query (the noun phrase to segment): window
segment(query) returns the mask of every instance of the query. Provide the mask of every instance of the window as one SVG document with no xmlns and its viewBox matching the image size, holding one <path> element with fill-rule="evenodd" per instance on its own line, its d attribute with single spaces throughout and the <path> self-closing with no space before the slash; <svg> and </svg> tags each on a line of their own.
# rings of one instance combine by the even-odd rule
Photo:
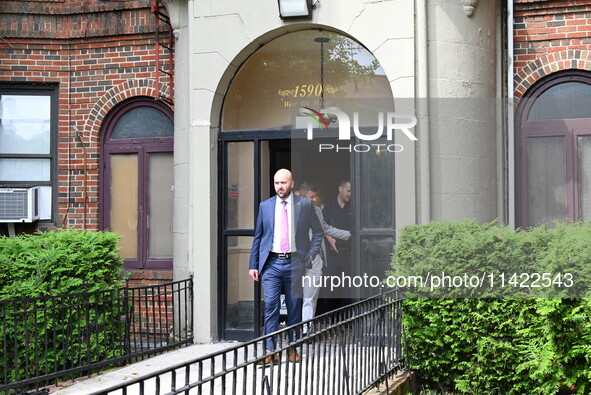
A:
<svg viewBox="0 0 591 395">
<path fill-rule="evenodd" d="M 375 57 L 359 43 L 338 33 L 321 30 L 302 30 L 289 33 L 274 39 L 257 50 L 241 67 L 229 88 L 225 97 L 222 120 L 223 131 L 268 130 L 290 130 L 295 112 L 300 106 L 311 106 L 315 108 L 338 107 L 344 111 L 353 105 L 356 111 L 361 111 L 361 121 L 364 121 L 362 109 L 366 107 L 368 99 L 373 99 L 371 104 L 391 106 L 392 94 L 385 72 Z M 374 121 L 375 111 L 370 111 L 371 121 Z"/>
<path fill-rule="evenodd" d="M 101 191 L 102 215 L 101 219 L 103 228 L 111 230 L 121 236 L 119 255 L 125 260 L 125 268 L 134 269 L 172 269 L 173 222 L 172 224 L 174 186 L 173 181 L 173 114 L 170 108 L 151 98 L 139 97 L 125 101 L 111 111 L 104 124 L 102 133 L 103 137 L 102 154 L 103 167 Z"/>
<path fill-rule="evenodd" d="M 583 220 L 588 221 L 591 217 L 591 73 L 574 71 L 555 74 L 533 86 L 520 105 L 518 116 L 520 123 L 519 131 L 518 216 L 521 226 L 526 227 L 545 223 L 551 226 L 553 221 Z"/>
<path fill-rule="evenodd" d="M 0 185 L 51 185 L 53 178 L 52 174 L 54 150 L 55 120 L 55 89 L 26 89 L 4 88 L 0 87 Z"/>
<path fill-rule="evenodd" d="M 38 204 L 40 220 L 50 220 L 55 217 L 57 192 L 55 185 L 57 181 L 57 110 L 58 104 L 57 97 L 57 85 L 7 84 L 0 84 L 0 188 L 24 188 L 39 186 Z"/>
</svg>

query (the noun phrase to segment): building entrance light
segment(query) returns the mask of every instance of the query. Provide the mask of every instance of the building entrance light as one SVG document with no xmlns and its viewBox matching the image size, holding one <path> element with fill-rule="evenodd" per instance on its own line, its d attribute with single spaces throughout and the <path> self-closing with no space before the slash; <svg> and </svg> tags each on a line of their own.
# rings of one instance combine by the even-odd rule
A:
<svg viewBox="0 0 591 395">
<path fill-rule="evenodd" d="M 281 19 L 306 18 L 311 18 L 312 12 L 313 7 L 312 0 L 278 0 L 279 11 Z"/>
</svg>

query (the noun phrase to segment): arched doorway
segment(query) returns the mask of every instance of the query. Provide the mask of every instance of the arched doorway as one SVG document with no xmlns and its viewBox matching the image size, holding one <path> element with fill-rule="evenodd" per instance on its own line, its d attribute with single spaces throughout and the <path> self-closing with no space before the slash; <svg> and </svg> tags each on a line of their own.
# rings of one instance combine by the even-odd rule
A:
<svg viewBox="0 0 591 395">
<path fill-rule="evenodd" d="M 317 147 L 299 143 L 306 139 L 293 138 L 301 106 L 318 109 L 332 107 L 352 109 L 363 114 L 384 106 L 393 110 L 393 98 L 388 79 L 375 57 L 361 44 L 344 35 L 324 30 L 311 29 L 287 33 L 262 46 L 243 63 L 227 91 L 223 105 L 219 138 L 220 198 L 219 223 L 219 316 L 219 338 L 243 340 L 260 335 L 261 302 L 259 285 L 248 278 L 248 264 L 259 202 L 274 194 L 271 180 L 275 170 L 284 167 L 291 169 L 297 186 L 304 181 L 314 183 L 323 199 L 335 197 L 340 179 L 351 180 L 353 185 L 354 245 L 352 272 L 385 271 L 394 241 L 394 181 L 393 156 L 376 154 L 357 156 L 352 149 L 319 153 Z M 314 135 L 320 138 L 335 137 L 334 125 Z M 371 122 L 360 121 L 362 126 L 375 125 L 375 111 Z M 369 201 L 380 204 L 369 205 Z"/>
<path fill-rule="evenodd" d="M 125 260 L 125 269 L 172 269 L 172 241 L 173 183 L 173 113 L 169 107 L 149 97 L 139 97 L 125 101 L 113 109 L 107 117 L 102 130 L 101 171 L 101 228 L 111 230 L 121 236 L 119 255 Z"/>
<path fill-rule="evenodd" d="M 571 220 L 589 220 L 591 216 L 591 130 L 591 73 L 577 70 L 555 73 L 539 81 L 527 93 L 520 105 L 517 119 L 519 123 L 518 132 L 518 210 L 519 225 L 524 227 L 546 224 L 552 226 L 554 220 L 566 221 Z"/>
</svg>

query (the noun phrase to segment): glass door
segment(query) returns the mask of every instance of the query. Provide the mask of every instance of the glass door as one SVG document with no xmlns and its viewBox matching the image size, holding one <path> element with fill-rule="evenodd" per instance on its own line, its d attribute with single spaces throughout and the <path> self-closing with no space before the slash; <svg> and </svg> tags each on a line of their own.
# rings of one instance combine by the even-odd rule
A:
<svg viewBox="0 0 591 395">
<path fill-rule="evenodd" d="M 256 287 L 248 276 L 249 261 L 254 232 L 256 188 L 255 187 L 255 172 L 257 165 L 255 161 L 255 141 L 229 141 L 223 144 L 224 175 L 222 196 L 223 208 L 220 212 L 222 220 L 221 252 L 220 279 L 223 285 L 219 287 L 222 299 L 222 316 L 220 321 L 223 331 L 220 335 L 224 339 L 245 340 L 254 336 L 256 318 L 255 307 L 257 303 Z"/>
<path fill-rule="evenodd" d="M 360 276 L 376 276 L 381 279 L 386 278 L 386 272 L 391 268 L 391 257 L 395 241 L 394 160 L 394 154 L 383 151 L 371 151 L 360 153 L 351 154 L 351 169 L 353 176 L 352 185 L 354 224 L 353 252 L 356 274 Z M 372 296 L 380 292 L 378 288 L 364 287 L 358 289 L 356 297 L 361 298 Z M 377 140 L 376 143 L 389 143 Z"/>
<path fill-rule="evenodd" d="M 218 316 L 220 338 L 224 339 L 246 341 L 262 334 L 262 302 L 260 288 L 260 283 L 252 281 L 248 275 L 249 262 L 254 233 L 254 228 L 260 202 L 273 195 L 272 175 L 278 166 L 282 167 L 290 162 L 289 157 L 285 158 L 286 153 L 290 154 L 285 132 L 271 133 L 267 132 L 262 133 L 238 132 L 224 132 L 220 138 L 220 161 L 221 177 L 219 189 L 221 208 L 219 212 L 220 231 L 219 236 L 219 280 L 220 304 Z"/>
</svg>

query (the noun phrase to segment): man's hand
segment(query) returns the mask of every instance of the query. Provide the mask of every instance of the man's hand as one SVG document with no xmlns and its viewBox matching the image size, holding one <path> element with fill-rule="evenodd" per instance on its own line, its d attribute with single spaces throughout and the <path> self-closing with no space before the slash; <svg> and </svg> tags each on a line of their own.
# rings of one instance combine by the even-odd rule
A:
<svg viewBox="0 0 591 395">
<path fill-rule="evenodd" d="M 305 265 L 305 270 L 307 270 L 312 269 L 313 265 L 313 259 L 311 255 L 309 258 L 309 260 Z"/>
<path fill-rule="evenodd" d="M 249 269 L 249 275 L 254 281 L 258 281 L 258 270 L 254 269 Z"/>
<path fill-rule="evenodd" d="M 326 238 L 332 250 L 333 250 L 337 253 L 338 253 L 338 249 L 336 247 L 336 240 L 332 237 L 328 235 L 325 235 Z"/>
</svg>

